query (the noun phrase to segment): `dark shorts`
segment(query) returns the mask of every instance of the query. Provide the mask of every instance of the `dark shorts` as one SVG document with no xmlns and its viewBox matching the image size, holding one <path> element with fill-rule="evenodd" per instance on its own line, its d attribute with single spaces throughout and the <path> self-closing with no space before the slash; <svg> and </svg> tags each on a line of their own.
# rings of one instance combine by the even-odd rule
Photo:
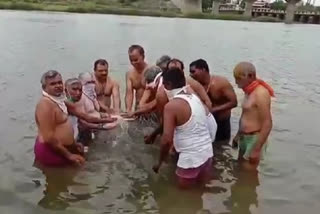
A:
<svg viewBox="0 0 320 214">
<path fill-rule="evenodd" d="M 224 120 L 218 120 L 216 119 L 217 124 L 217 128 L 216 137 L 215 141 L 223 141 L 230 140 L 231 136 L 231 128 L 230 117 Z"/>
</svg>

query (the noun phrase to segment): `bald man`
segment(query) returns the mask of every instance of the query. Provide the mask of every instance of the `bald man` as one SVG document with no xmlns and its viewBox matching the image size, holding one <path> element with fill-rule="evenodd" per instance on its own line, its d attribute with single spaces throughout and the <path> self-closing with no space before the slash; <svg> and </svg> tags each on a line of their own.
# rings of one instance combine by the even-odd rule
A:
<svg viewBox="0 0 320 214">
<path fill-rule="evenodd" d="M 263 154 L 266 148 L 266 142 L 271 131 L 272 127 L 271 102 L 271 98 L 274 94 L 273 89 L 266 83 L 256 77 L 256 70 L 253 64 L 246 62 L 241 62 L 234 67 L 234 76 L 236 84 L 245 92 L 245 98 L 242 105 L 242 114 L 240 120 L 238 133 L 235 139 L 239 144 L 239 159 L 250 166 L 254 166 L 254 168 L 258 165 L 261 158 L 263 158 Z"/>
</svg>

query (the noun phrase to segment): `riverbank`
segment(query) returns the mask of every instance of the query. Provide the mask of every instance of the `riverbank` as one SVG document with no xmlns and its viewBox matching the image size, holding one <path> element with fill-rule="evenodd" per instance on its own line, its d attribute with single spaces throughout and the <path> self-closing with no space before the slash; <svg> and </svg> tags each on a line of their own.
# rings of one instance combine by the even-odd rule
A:
<svg viewBox="0 0 320 214">
<path fill-rule="evenodd" d="M 111 14 L 122 15 L 143 16 L 158 17 L 172 17 L 183 18 L 204 19 L 227 20 L 250 21 L 276 22 L 281 21 L 276 19 L 268 17 L 264 19 L 254 19 L 237 14 L 222 14 L 218 16 L 214 16 L 209 13 L 197 13 L 183 14 L 179 12 L 155 10 L 153 9 L 148 10 L 130 7 L 120 7 L 120 5 L 110 4 L 99 4 L 99 2 L 47 2 L 43 2 L 39 3 L 35 1 L 34 2 L 18 1 L 12 1 L 0 0 L 0 9 L 11 10 L 26 10 L 49 11 L 59 12 L 82 13 Z"/>
</svg>

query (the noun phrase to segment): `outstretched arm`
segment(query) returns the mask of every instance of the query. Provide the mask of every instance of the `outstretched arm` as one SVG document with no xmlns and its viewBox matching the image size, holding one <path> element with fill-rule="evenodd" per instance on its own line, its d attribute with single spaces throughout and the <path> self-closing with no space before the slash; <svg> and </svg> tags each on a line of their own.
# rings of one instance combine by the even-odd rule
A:
<svg viewBox="0 0 320 214">
<path fill-rule="evenodd" d="M 171 108 L 174 106 L 168 105 L 167 105 L 164 110 L 163 122 L 164 126 L 162 127 L 164 127 L 161 144 L 160 147 L 160 155 L 158 164 L 156 164 L 153 168 L 153 169 L 157 174 L 159 170 L 164 160 L 165 160 L 169 153 L 171 146 L 172 148 L 173 142 L 174 130 L 176 126 L 176 119 L 175 114 L 176 108 Z"/>
<path fill-rule="evenodd" d="M 66 101 L 65 103 L 68 109 L 68 111 L 70 114 L 75 116 L 78 117 L 78 118 L 90 123 L 104 123 L 113 122 L 114 120 L 115 119 L 107 118 L 101 118 L 95 117 L 85 113 L 77 108 L 73 103 L 69 102 Z"/>
</svg>

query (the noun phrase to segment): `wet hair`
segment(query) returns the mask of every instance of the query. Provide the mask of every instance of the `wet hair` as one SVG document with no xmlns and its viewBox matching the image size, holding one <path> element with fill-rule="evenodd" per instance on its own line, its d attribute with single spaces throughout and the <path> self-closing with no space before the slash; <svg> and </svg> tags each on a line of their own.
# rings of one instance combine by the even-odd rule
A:
<svg viewBox="0 0 320 214">
<path fill-rule="evenodd" d="M 141 54 L 139 55 L 145 56 L 145 52 L 142 46 L 138 45 L 131 45 L 128 50 L 128 53 L 131 53 L 135 50 L 139 50 L 137 51 Z"/>
<path fill-rule="evenodd" d="M 144 75 L 144 77 L 146 81 L 146 83 L 150 83 L 154 81 L 155 77 L 160 73 L 162 72 L 161 68 L 158 66 L 153 66 L 149 67 L 145 70 Z"/>
<path fill-rule="evenodd" d="M 182 72 L 184 69 L 184 63 L 180 60 L 176 58 L 174 58 L 170 60 L 167 65 L 167 69 L 169 69 L 169 64 L 174 63 L 179 63 L 181 66 Z"/>
<path fill-rule="evenodd" d="M 171 59 L 171 57 L 167 55 L 164 55 L 162 56 L 156 61 L 156 65 L 160 67 L 164 64 L 166 68 L 168 64 Z"/>
<path fill-rule="evenodd" d="M 199 59 L 197 60 L 196 60 L 191 63 L 190 62 L 190 67 L 194 67 L 193 66 L 197 68 L 198 69 L 203 69 L 208 72 L 209 72 L 209 67 L 207 63 L 204 59 Z"/>
<path fill-rule="evenodd" d="M 46 83 L 48 79 L 52 79 L 59 75 L 61 76 L 61 75 L 58 71 L 54 70 L 50 70 L 46 72 L 42 75 L 40 82 L 42 86 L 42 88 L 45 88 L 46 87 Z"/>
<path fill-rule="evenodd" d="M 167 84 L 170 83 L 172 87 L 172 89 L 180 88 L 185 86 L 186 84 L 186 80 L 183 72 L 178 68 L 172 68 L 163 73 L 163 82 Z"/>
<path fill-rule="evenodd" d="M 102 65 L 107 66 L 109 65 L 107 61 L 104 59 L 99 59 L 95 61 L 94 64 L 94 70 L 96 70 L 98 65 Z"/>
</svg>

